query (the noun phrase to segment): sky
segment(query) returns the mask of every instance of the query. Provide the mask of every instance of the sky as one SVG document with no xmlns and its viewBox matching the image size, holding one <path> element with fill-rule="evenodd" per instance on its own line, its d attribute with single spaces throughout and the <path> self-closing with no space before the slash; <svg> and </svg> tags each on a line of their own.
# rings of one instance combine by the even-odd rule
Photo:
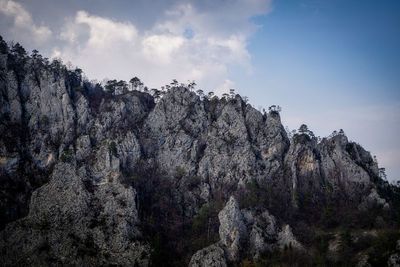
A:
<svg viewBox="0 0 400 267">
<path fill-rule="evenodd" d="M 158 88 L 176 79 L 181 82 L 195 81 L 201 89 L 221 94 L 233 88 L 242 95 L 248 96 L 251 104 L 257 108 L 265 108 L 276 103 L 282 107 L 281 117 L 283 125 L 295 130 L 304 122 L 317 136 L 328 136 L 332 131 L 343 129 L 351 141 L 357 142 L 377 157 L 380 167 L 385 167 L 389 181 L 400 180 L 400 140 L 398 136 L 400 126 L 400 1 L 394 0 L 371 1 L 367 0 L 350 1 L 306 0 L 281 1 L 263 0 L 205 0 L 201 1 L 163 0 L 112 1 L 102 0 L 0 0 L 0 33 L 4 39 L 18 41 L 29 50 L 37 49 L 45 56 L 51 58 L 57 57 L 83 69 L 89 80 L 120 79 L 128 80 L 136 75 L 150 88 Z"/>
</svg>

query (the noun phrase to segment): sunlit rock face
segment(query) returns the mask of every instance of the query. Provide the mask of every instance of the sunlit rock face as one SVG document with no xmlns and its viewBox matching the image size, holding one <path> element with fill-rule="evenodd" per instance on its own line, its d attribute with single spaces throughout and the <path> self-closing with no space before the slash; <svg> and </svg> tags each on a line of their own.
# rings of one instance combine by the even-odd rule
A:
<svg viewBox="0 0 400 267">
<path fill-rule="evenodd" d="M 265 252 L 281 251 L 288 247 L 303 251 L 308 249 L 295 235 L 299 223 L 315 217 L 320 220 L 324 208 L 340 209 L 345 208 L 366 212 L 373 207 L 391 211 L 390 200 L 380 195 L 377 181 L 378 167 L 369 153 L 357 144 L 348 141 L 343 133 L 320 141 L 306 134 L 298 134 L 289 139 L 281 123 L 279 112 L 260 113 L 238 95 L 223 98 L 213 97 L 201 97 L 186 86 L 173 86 L 158 99 L 148 92 L 130 91 L 114 95 L 82 79 L 81 72 L 68 70 L 58 62 L 49 63 L 42 59 L 2 50 L 0 57 L 0 242 L 0 257 L 5 265 L 98 265 L 145 266 L 157 262 L 157 237 L 162 234 L 165 242 L 185 243 L 183 248 L 169 247 L 193 266 L 223 266 L 240 263 L 244 258 L 259 259 Z M 188 229 L 193 229 L 196 222 L 206 231 L 207 239 L 189 247 Z M 340 203 L 336 208 L 332 203 Z"/>
<path fill-rule="evenodd" d="M 206 267 L 210 266 L 215 267 L 226 267 L 227 265 L 226 260 L 224 254 L 224 250 L 219 246 L 214 244 L 210 246 L 196 252 L 192 257 L 189 264 L 190 267 Z"/>
</svg>

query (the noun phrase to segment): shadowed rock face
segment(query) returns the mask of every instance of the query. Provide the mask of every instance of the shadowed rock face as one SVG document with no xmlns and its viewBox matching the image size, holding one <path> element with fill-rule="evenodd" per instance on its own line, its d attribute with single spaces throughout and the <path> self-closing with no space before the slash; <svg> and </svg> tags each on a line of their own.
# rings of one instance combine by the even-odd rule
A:
<svg viewBox="0 0 400 267">
<path fill-rule="evenodd" d="M 347 206 L 366 209 L 373 204 L 392 208 L 377 192 L 375 180 L 378 175 L 378 167 L 368 152 L 341 134 L 318 142 L 306 135 L 297 135 L 289 140 L 276 112 L 262 114 L 237 95 L 228 99 L 202 99 L 186 87 L 173 87 L 156 103 L 150 94 L 134 91 L 118 95 L 110 95 L 83 81 L 79 73 L 69 71 L 59 63 L 45 64 L 42 59 L 18 56 L 15 52 L 0 53 L 0 237 L 0 255 L 5 265 L 46 265 L 50 263 L 80 265 L 149 265 L 152 250 L 143 215 L 150 207 L 143 206 L 148 197 L 149 188 L 139 187 L 137 181 L 141 175 L 155 172 L 170 185 L 168 198 L 176 206 L 184 221 L 192 221 L 204 203 L 212 203 L 218 195 L 226 204 L 219 214 L 219 243 L 198 251 L 192 258 L 190 266 L 222 266 L 240 260 L 244 251 L 250 251 L 251 257 L 257 258 L 262 251 L 275 249 L 290 244 L 294 247 L 302 247 L 285 221 L 300 208 L 306 195 L 312 203 L 324 203 L 331 199 L 346 199 Z M 273 198 L 269 205 L 242 208 L 236 197 L 250 183 L 255 181 L 266 189 Z"/>
<path fill-rule="evenodd" d="M 247 233 L 247 229 L 245 225 L 243 215 L 239 209 L 239 206 L 235 198 L 231 197 L 225 207 L 221 211 L 218 216 L 220 223 L 219 233 L 221 240 L 221 242 L 227 249 L 229 261 L 235 261 L 239 259 L 239 253 L 242 246 L 246 238 Z"/>
</svg>

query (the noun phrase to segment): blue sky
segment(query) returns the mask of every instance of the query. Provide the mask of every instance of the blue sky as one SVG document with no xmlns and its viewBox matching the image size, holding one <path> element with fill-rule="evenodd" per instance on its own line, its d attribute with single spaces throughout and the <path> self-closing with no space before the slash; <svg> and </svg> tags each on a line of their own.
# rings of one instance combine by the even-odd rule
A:
<svg viewBox="0 0 400 267">
<path fill-rule="evenodd" d="M 199 87 L 207 91 L 212 90 L 220 94 L 232 88 L 249 97 L 251 105 L 266 108 L 274 103 L 282 106 L 282 123 L 293 130 L 305 122 L 317 135 L 327 136 L 334 130 L 343 129 L 351 140 L 358 142 L 377 157 L 381 166 L 386 168 L 390 180 L 400 179 L 400 142 L 398 136 L 400 126 L 400 1 L 341 1 L 306 0 L 292 1 L 247 0 L 213 1 L 155 0 L 151 2 L 143 0 L 131 1 L 81 0 L 62 1 L 44 0 L 0 0 L 0 33 L 5 39 L 19 41 L 30 50 L 37 47 L 47 57 L 60 57 L 65 61 L 83 68 L 89 78 L 101 81 L 105 78 L 127 79 L 138 75 L 149 87 L 159 87 L 175 78 L 180 81 L 195 80 Z"/>
<path fill-rule="evenodd" d="M 283 105 L 282 121 L 292 129 L 304 122 L 319 135 L 326 136 L 335 129 L 343 128 L 350 139 L 360 143 L 373 154 L 377 155 L 381 166 L 386 167 L 390 179 L 400 179 L 400 144 L 398 137 L 400 126 L 400 1 L 274 1 L 272 5 L 272 12 L 251 19 L 261 27 L 249 40 L 248 50 L 252 56 L 252 64 L 254 71 L 250 78 L 240 75 L 240 71 L 233 69 L 231 75 L 238 78 L 236 82 L 250 97 L 252 104 L 264 106 L 265 102 Z"/>
<path fill-rule="evenodd" d="M 290 5 L 286 3 L 275 1 L 272 6 L 273 10 L 268 15 L 255 17 L 252 21 L 262 26 L 249 41 L 248 49 L 253 56 L 252 62 L 257 74 L 253 82 L 258 83 L 266 76 L 273 87 L 283 87 L 282 89 L 290 91 L 292 98 L 291 105 L 296 105 L 298 98 L 307 92 L 314 101 L 324 96 L 333 100 L 330 104 L 336 106 L 346 106 L 350 104 L 362 104 L 390 102 L 395 98 L 400 99 L 400 54 L 398 50 L 400 46 L 400 1 L 319 1 L 290 1 Z M 288 84 L 296 84 L 296 88 L 289 88 Z M 321 103 L 324 108 L 327 103 Z"/>
</svg>

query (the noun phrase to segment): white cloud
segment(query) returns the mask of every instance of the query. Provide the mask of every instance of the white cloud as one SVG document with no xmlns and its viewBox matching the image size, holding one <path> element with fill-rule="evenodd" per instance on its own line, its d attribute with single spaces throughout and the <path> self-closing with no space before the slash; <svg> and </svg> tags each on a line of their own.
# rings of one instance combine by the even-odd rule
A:
<svg viewBox="0 0 400 267">
<path fill-rule="evenodd" d="M 218 95 L 223 95 L 221 94 L 229 92 L 230 89 L 235 88 L 235 83 L 232 81 L 228 79 L 226 79 L 220 86 L 219 85 L 215 91 L 215 93 Z"/>
<path fill-rule="evenodd" d="M 34 42 L 37 44 L 42 44 L 50 38 L 52 33 L 49 27 L 45 26 L 37 26 L 34 22 L 30 13 L 20 4 L 14 1 L 10 0 L 0 0 L 0 12 L 9 17 L 13 18 L 13 25 L 9 30 L 11 35 L 18 39 L 18 41 Z"/>
<path fill-rule="evenodd" d="M 89 46 L 96 49 L 112 49 L 113 43 L 118 42 L 134 42 L 137 36 L 137 31 L 135 27 L 129 22 L 123 23 L 119 22 L 115 22 L 111 20 L 96 16 L 90 16 L 87 12 L 83 11 L 78 11 L 76 15 L 76 20 L 74 21 L 78 24 L 87 24 L 90 29 L 90 37 L 87 44 Z"/>
<path fill-rule="evenodd" d="M 170 64 L 172 60 L 173 52 L 179 52 L 179 50 L 185 41 L 183 37 L 179 36 L 169 35 L 151 35 L 144 38 L 142 42 L 143 50 L 144 54 L 149 61 L 155 64 Z"/>
<path fill-rule="evenodd" d="M 74 17 L 67 20 L 59 35 L 59 39 L 64 40 L 64 45 L 55 51 L 66 61 L 70 61 L 84 69 L 89 77 L 101 80 L 106 77 L 129 80 L 132 76 L 139 76 L 149 87 L 159 87 L 175 79 L 181 82 L 195 80 L 201 89 L 210 90 L 227 87 L 227 81 L 232 84 L 228 77 L 228 69 L 231 64 L 241 66 L 247 72 L 251 71 L 250 55 L 247 49 L 247 41 L 257 27 L 248 21 L 252 15 L 267 13 L 269 9 L 269 1 L 261 0 L 237 1 L 231 5 L 227 5 L 223 13 L 216 13 L 215 9 L 201 9 L 192 4 L 178 4 L 164 12 L 151 28 L 139 31 L 136 26 L 131 23 L 93 15 L 83 11 L 78 11 Z M 189 37 L 185 34 L 189 31 L 191 33 Z"/>
</svg>

